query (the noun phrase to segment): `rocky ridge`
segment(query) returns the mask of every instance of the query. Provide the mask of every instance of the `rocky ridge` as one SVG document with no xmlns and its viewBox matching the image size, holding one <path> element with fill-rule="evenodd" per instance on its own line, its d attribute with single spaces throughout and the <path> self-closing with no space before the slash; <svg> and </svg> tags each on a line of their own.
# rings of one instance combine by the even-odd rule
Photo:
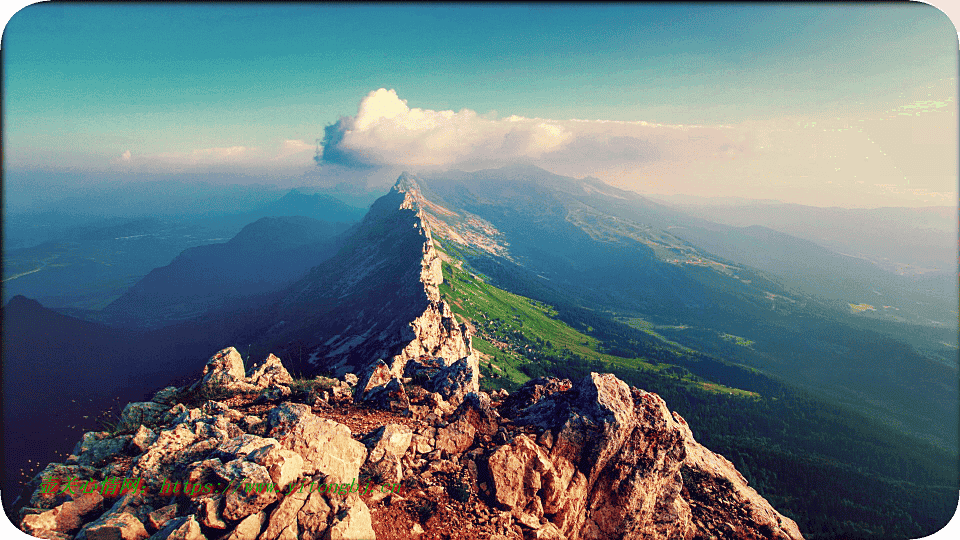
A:
<svg viewBox="0 0 960 540">
<path fill-rule="evenodd" d="M 383 361 L 374 376 L 404 384 L 404 399 L 354 401 L 353 394 L 361 392 L 358 376 L 294 380 L 275 355 L 246 371 L 238 351 L 229 347 L 212 356 L 195 384 L 161 389 L 149 402 L 128 404 L 112 432 L 87 432 L 64 463 L 51 463 L 33 479 L 28 505 L 19 509 L 20 529 L 37 537 L 63 539 L 228 539 L 481 539 L 802 538 L 794 522 L 778 513 L 748 485 L 727 460 L 696 443 L 689 426 L 655 394 L 630 387 L 612 375 L 592 374 L 579 381 L 536 378 L 513 394 L 480 392 L 470 383 L 472 367 L 466 361 L 449 364 L 435 357 L 410 358 L 400 378 Z M 387 491 L 332 493 L 302 487 L 332 483 L 389 486 Z M 115 478 L 142 480 L 141 492 L 105 493 Z M 73 489 L 50 489 L 50 479 L 73 480 Z M 264 490 L 236 488 L 245 485 L 274 486 Z"/>
<path fill-rule="evenodd" d="M 422 200 L 415 182 L 407 175 L 402 175 L 390 193 L 377 200 L 339 253 L 314 269 L 290 289 L 279 306 L 275 324 L 266 334 L 290 351 L 294 343 L 309 356 L 297 369 L 305 372 L 330 371 L 340 376 L 349 372 L 359 373 L 362 379 L 381 359 L 395 378 L 401 379 L 408 361 L 422 357 L 441 358 L 446 367 L 465 358 L 476 364 L 466 326 L 458 323 L 438 291 L 443 280 L 440 259 L 420 205 Z"/>
</svg>

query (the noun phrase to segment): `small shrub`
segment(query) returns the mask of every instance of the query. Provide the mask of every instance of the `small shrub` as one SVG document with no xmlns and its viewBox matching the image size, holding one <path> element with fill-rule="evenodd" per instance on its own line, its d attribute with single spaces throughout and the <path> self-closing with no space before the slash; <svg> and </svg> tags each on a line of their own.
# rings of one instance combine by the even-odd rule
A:
<svg viewBox="0 0 960 540">
<path fill-rule="evenodd" d="M 434 501 L 425 499 L 417 502 L 413 507 L 413 509 L 417 514 L 421 522 L 426 522 L 435 512 L 437 508 L 437 503 Z"/>
<path fill-rule="evenodd" d="M 469 500 L 471 493 L 468 486 L 457 480 L 450 484 L 447 489 L 449 496 L 456 501 L 463 503 L 467 502 Z"/>
</svg>

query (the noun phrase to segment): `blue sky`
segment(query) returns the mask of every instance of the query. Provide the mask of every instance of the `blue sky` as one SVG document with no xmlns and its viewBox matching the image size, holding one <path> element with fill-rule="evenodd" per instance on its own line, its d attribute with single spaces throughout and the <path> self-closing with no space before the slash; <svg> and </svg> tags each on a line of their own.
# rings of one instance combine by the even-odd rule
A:
<svg viewBox="0 0 960 540">
<path fill-rule="evenodd" d="M 5 162 L 10 169 L 63 168 L 106 173 L 226 169 L 252 171 L 311 169 L 314 143 L 332 123 L 345 137 L 326 140 L 371 165 L 407 168 L 496 166 L 498 151 L 511 160 L 527 159 L 559 173 L 594 176 L 644 192 L 687 192 L 787 198 L 805 191 L 803 182 L 848 182 L 847 191 L 839 195 L 820 185 L 821 199 L 856 196 L 858 179 L 881 177 L 869 198 L 905 196 L 905 188 L 954 196 L 957 135 L 944 127 L 956 123 L 957 35 L 948 18 L 927 5 L 638 5 L 338 6 L 308 5 L 35 5 L 16 13 L 4 32 Z M 824 162 L 786 183 L 781 179 L 797 166 L 776 165 L 799 153 Z M 614 149 L 584 165 L 576 153 L 601 147 Z M 429 113 L 415 122 L 394 102 Z M 700 126 L 694 136 L 655 126 Z M 362 101 L 368 102 L 366 128 L 356 128 Z M 571 120 L 634 122 L 607 129 L 599 122 L 572 124 Z M 398 140 L 417 158 L 405 161 Z M 872 157 L 868 167 L 853 166 Z"/>
</svg>

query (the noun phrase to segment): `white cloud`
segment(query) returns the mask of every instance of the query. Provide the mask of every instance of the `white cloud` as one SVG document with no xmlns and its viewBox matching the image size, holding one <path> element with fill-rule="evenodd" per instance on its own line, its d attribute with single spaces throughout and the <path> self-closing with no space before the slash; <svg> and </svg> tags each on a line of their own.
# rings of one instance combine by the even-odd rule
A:
<svg viewBox="0 0 960 540">
<path fill-rule="evenodd" d="M 326 129 L 323 154 L 323 162 L 360 166 L 397 165 L 419 167 L 447 166 L 460 163 L 489 160 L 509 161 L 521 158 L 538 158 L 547 152 L 556 151 L 571 141 L 574 135 L 562 122 L 514 116 L 502 119 L 486 118 L 469 109 L 437 111 L 410 107 L 394 91 L 382 88 L 369 94 L 360 102 L 356 116 L 342 118 L 335 124 Z"/>
</svg>

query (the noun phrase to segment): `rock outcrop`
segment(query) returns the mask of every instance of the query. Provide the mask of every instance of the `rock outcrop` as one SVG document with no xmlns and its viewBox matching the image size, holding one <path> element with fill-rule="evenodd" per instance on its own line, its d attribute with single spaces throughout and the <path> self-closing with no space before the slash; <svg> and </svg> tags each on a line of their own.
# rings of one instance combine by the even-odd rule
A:
<svg viewBox="0 0 960 540">
<path fill-rule="evenodd" d="M 408 380 L 410 409 L 397 414 L 346 399 L 333 405 L 320 399 L 315 407 L 299 401 L 315 399 L 316 388 L 349 388 L 351 383 L 323 378 L 295 382 L 275 356 L 245 377 L 241 358 L 230 347 L 214 355 L 195 385 L 158 392 L 156 400 L 166 411 L 134 403 L 125 410 L 150 410 L 134 428 L 132 415 L 119 431 L 86 433 L 65 464 L 51 464 L 33 480 L 30 506 L 20 509 L 20 529 L 44 539 L 223 539 L 238 540 L 349 539 L 387 537 L 592 540 L 597 539 L 802 538 L 794 523 L 778 513 L 752 489 L 728 461 L 697 443 L 688 425 L 655 394 L 630 387 L 612 375 L 593 374 L 577 382 L 543 379 L 532 380 L 510 396 L 466 390 L 455 408 L 425 386 L 436 387 L 435 380 L 464 382 L 449 365 L 418 382 Z"/>
</svg>

